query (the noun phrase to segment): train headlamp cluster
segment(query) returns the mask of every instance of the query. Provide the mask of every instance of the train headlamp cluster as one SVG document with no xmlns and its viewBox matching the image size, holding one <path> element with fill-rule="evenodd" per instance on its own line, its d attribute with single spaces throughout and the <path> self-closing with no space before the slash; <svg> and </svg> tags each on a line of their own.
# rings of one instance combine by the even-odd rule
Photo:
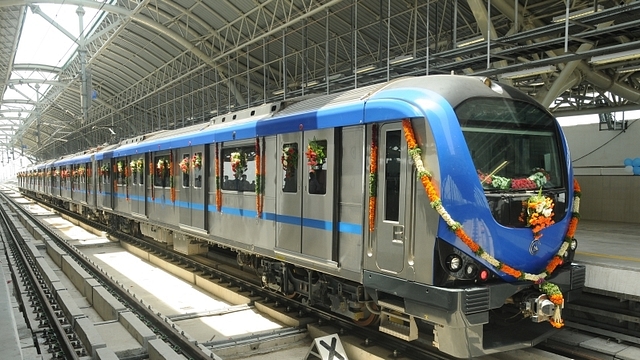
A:
<svg viewBox="0 0 640 360">
<path fill-rule="evenodd" d="M 461 257 L 455 254 L 453 254 L 448 256 L 446 263 L 447 266 L 449 271 L 453 272 L 457 272 L 461 269 L 462 265 L 462 261 Z"/>
</svg>

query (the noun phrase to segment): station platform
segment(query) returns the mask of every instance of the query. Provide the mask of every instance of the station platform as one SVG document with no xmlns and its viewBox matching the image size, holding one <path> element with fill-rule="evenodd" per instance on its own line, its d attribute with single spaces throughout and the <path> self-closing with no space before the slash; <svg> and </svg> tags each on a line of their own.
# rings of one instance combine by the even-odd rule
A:
<svg viewBox="0 0 640 360">
<path fill-rule="evenodd" d="M 594 290 L 599 293 L 618 296 L 627 299 L 640 299 L 640 282 L 635 281 L 640 273 L 640 224 L 607 222 L 602 221 L 580 220 L 575 236 L 578 242 L 578 247 L 573 261 L 586 266 L 586 287 Z"/>
<path fill-rule="evenodd" d="M 104 237 L 81 230 L 47 211 L 39 212 L 34 205 L 30 210 L 37 215 L 47 218 L 50 226 L 67 235 L 68 240 L 119 280 L 125 287 L 133 291 L 155 309 L 172 318 L 187 332 L 201 343 L 214 342 L 219 339 L 228 339 L 244 334 L 255 333 L 257 324 L 264 324 L 263 333 L 275 332 L 284 325 L 250 309 L 212 297 L 207 296 L 190 281 L 178 280 L 167 275 L 162 267 L 140 260 Z M 598 292 L 604 292 L 624 298 L 640 299 L 640 282 L 635 281 L 640 270 L 640 224 L 621 223 L 581 220 L 577 229 L 578 249 L 574 261 L 587 267 L 586 286 Z M 0 301 L 0 331 L 3 335 L 0 342 L 0 359 L 41 359 L 33 345 L 33 338 L 21 335 L 26 328 L 12 293 L 10 271 L 6 263 L 6 258 L 2 256 L 0 271 L 0 297 L 8 301 Z M 129 352 L 133 346 L 115 336 L 115 332 L 109 327 L 115 324 L 100 318 L 92 313 L 85 316 L 94 321 L 109 348 L 123 354 Z M 271 358 L 301 358 L 309 348 L 308 339 L 295 338 L 291 340 L 296 346 L 287 350 L 291 353 L 274 353 Z M 594 342 L 593 337 L 576 340 L 577 336 L 565 330 L 566 337 L 573 341 Z M 623 351 L 633 352 L 633 356 L 617 358 L 639 359 L 640 348 L 628 348 Z M 253 351 L 247 351 L 245 358 L 229 350 L 228 357 L 252 359 Z M 90 306 L 81 302 L 81 307 L 86 314 Z M 255 358 L 266 359 L 264 354 L 255 354 Z M 178 316 L 192 315 L 179 320 Z M 72 296 L 77 299 L 83 296 L 79 294 Z M 0 250 L 4 251 L 3 245 L 0 241 Z M 74 286 L 69 283 L 66 287 L 70 289 Z M 232 311 L 219 311 L 225 309 Z"/>
</svg>

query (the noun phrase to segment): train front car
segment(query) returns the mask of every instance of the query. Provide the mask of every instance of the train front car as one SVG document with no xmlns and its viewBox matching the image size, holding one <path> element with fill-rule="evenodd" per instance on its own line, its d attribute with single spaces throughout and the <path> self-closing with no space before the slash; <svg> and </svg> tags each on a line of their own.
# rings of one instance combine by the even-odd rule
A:
<svg viewBox="0 0 640 360">
<path fill-rule="evenodd" d="M 479 77 L 431 76 L 394 84 L 370 98 L 372 104 L 386 100 L 403 101 L 425 114 L 422 118 L 414 116 L 403 120 L 399 146 L 408 154 L 406 180 L 399 176 L 402 209 L 389 234 L 382 233 L 389 197 L 380 200 L 385 203 L 376 215 L 378 227 L 373 233 L 368 257 L 376 262 L 365 260 L 364 285 L 381 310 L 381 330 L 408 340 L 417 340 L 433 329 L 433 344 L 442 351 L 457 357 L 466 358 L 532 346 L 554 333 L 555 328 L 562 326 L 561 310 L 565 302 L 573 300 L 583 290 L 585 275 L 585 268 L 571 263 L 576 244 L 573 235 L 577 221 L 576 195 L 567 144 L 556 120 L 534 100 L 514 89 Z M 379 136 L 380 155 L 386 179 L 379 179 L 378 191 L 388 191 L 393 172 L 385 155 L 390 151 L 392 139 L 382 124 Z M 391 259 L 404 240 L 403 266 L 390 267 Z"/>
</svg>

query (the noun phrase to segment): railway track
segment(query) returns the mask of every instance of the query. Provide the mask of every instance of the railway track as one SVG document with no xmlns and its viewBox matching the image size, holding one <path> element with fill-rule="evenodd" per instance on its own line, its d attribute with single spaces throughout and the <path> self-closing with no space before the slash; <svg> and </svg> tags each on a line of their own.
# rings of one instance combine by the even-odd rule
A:
<svg viewBox="0 0 640 360">
<path fill-rule="evenodd" d="M 41 355 L 47 354 L 52 359 L 76 359 L 87 354 L 86 350 L 82 345 L 72 328 L 69 321 L 61 310 L 54 293 L 42 272 L 42 262 L 29 251 L 27 243 L 21 237 L 9 215 L 4 201 L 0 207 L 2 238 L 7 247 L 5 255 L 12 273 L 15 295 L 25 316 L 25 320 L 34 335 L 34 344 Z M 35 318 L 27 317 L 26 312 L 31 312 L 36 314 Z"/>
<path fill-rule="evenodd" d="M 307 305 L 273 293 L 262 288 L 258 277 L 246 275 L 242 267 L 235 264 L 235 259 L 220 257 L 215 258 L 199 256 L 187 257 L 172 251 L 164 245 L 156 242 L 148 242 L 126 234 L 116 234 L 109 228 L 97 223 L 88 222 L 90 225 L 118 237 L 121 242 L 130 244 L 162 258 L 185 269 L 216 279 L 219 284 L 243 293 L 255 299 L 257 303 L 276 308 L 294 317 L 313 317 L 312 322 L 320 323 L 319 327 L 330 327 L 340 334 L 357 334 L 364 349 L 372 344 L 383 345 L 388 358 L 409 359 L 447 359 L 449 358 L 429 348 L 429 338 L 423 338 L 416 342 L 408 343 L 390 338 L 374 329 L 364 328 Z M 269 341 L 268 337 L 276 337 L 280 334 L 266 335 L 258 335 L 206 342 L 196 345 L 200 351 L 204 350 L 209 351 L 203 353 L 197 352 L 186 356 L 190 358 L 211 358 L 217 351 L 234 346 L 244 346 L 250 348 L 258 347 L 261 342 Z M 193 343 L 186 346 L 186 350 L 182 349 L 179 340 L 186 337 L 167 328 L 170 334 L 177 335 L 177 340 L 169 340 L 172 347 L 176 349 L 181 353 L 187 354 Z M 145 319 L 159 319 L 161 323 L 166 321 L 161 315 L 151 312 L 144 312 L 144 304 L 141 309 L 135 309 Z M 566 346 L 555 349 L 552 343 L 548 343 L 546 348 L 557 353 L 566 350 Z M 576 355 L 577 351 L 564 352 L 569 355 L 580 358 Z M 113 284 L 115 293 L 122 289 L 117 284 Z M 282 333 L 294 331 L 305 331 L 298 329 L 285 329 Z M 119 297 L 125 298 L 130 295 L 125 291 Z M 108 274 L 103 274 L 106 283 L 110 280 Z M 575 320 L 571 318 L 567 325 L 571 325 Z M 138 299 L 133 299 L 134 304 L 139 304 Z M 155 329 L 160 333 L 164 334 L 162 330 Z M 68 212 L 65 216 L 73 216 Z"/>
</svg>

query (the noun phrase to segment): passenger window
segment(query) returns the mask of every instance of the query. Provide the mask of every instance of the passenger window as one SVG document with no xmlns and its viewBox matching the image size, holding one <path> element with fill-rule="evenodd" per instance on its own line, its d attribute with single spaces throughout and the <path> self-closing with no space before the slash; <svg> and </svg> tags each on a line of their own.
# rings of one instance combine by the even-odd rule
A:
<svg viewBox="0 0 640 360">
<path fill-rule="evenodd" d="M 283 145 L 281 157 L 282 172 L 283 182 L 283 186 L 282 191 L 289 193 L 297 193 L 297 185 L 298 181 L 297 177 L 298 171 L 298 156 L 299 156 L 297 143 L 288 143 Z"/>
<path fill-rule="evenodd" d="M 132 159 L 130 163 L 129 162 L 129 166 L 131 170 L 132 185 L 137 185 L 138 179 L 138 174 L 137 161 Z"/>
<path fill-rule="evenodd" d="M 189 186 L 189 182 L 190 160 L 190 154 L 186 153 L 188 154 L 183 154 L 182 159 L 179 164 L 179 167 L 181 171 L 182 175 L 182 187 L 184 188 L 188 188 Z"/>
<path fill-rule="evenodd" d="M 327 160 L 327 140 L 316 140 L 315 138 L 309 142 L 305 154 L 309 170 L 308 181 L 308 190 L 309 194 L 326 194 L 326 169 L 325 171 Z"/>
<path fill-rule="evenodd" d="M 193 174 L 194 180 L 193 184 L 194 188 L 201 188 L 202 186 L 202 152 L 196 152 L 191 159 L 191 166 Z"/>
<path fill-rule="evenodd" d="M 385 153 L 385 181 L 386 185 L 385 190 L 385 207 L 384 219 L 390 221 L 399 221 L 400 175 L 401 139 L 401 130 L 387 131 L 385 137 L 386 150 Z"/>
<path fill-rule="evenodd" d="M 222 168 L 222 190 L 233 190 L 249 192 L 255 192 L 255 146 L 243 146 L 245 147 L 228 148 L 222 150 L 223 165 Z"/>
<path fill-rule="evenodd" d="M 100 182 L 101 180 L 102 184 L 107 184 L 109 180 L 110 167 L 108 162 L 103 162 L 101 166 L 99 168 Z"/>
<path fill-rule="evenodd" d="M 127 185 L 126 184 L 126 164 L 125 160 L 120 160 L 116 162 L 116 166 L 117 184 L 121 186 Z"/>
<path fill-rule="evenodd" d="M 163 156 L 157 156 L 155 159 L 155 167 L 154 186 L 161 187 L 167 187 L 169 184 L 169 178 L 170 174 L 169 167 L 170 164 L 169 159 L 170 161 L 168 154 Z"/>
</svg>

